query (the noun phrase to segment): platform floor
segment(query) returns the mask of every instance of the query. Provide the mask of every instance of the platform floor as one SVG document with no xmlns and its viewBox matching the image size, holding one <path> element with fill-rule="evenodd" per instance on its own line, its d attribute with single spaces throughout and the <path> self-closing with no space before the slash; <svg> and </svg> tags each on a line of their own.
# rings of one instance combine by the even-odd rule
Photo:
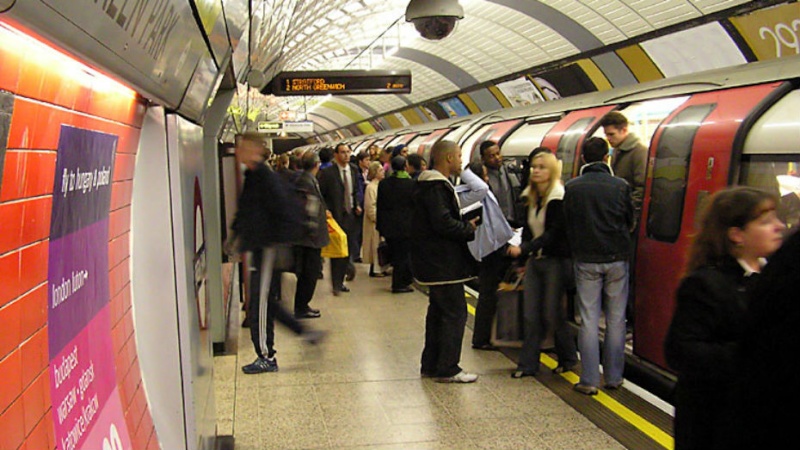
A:
<svg viewBox="0 0 800 450">
<path fill-rule="evenodd" d="M 461 366 L 481 376 L 476 383 L 463 385 L 438 383 L 419 377 L 419 361 L 422 348 L 427 297 L 421 293 L 391 294 L 389 278 L 368 278 L 366 265 L 357 264 L 359 272 L 356 279 L 348 284 L 352 292 L 333 297 L 328 277 L 320 281 L 312 307 L 322 309 L 322 318 L 306 320 L 307 325 L 329 332 L 321 346 L 310 346 L 279 325 L 276 332 L 276 344 L 279 372 L 254 375 L 244 375 L 239 368 L 255 359 L 247 328 L 238 328 L 242 314 L 237 308 L 233 310 L 231 342 L 227 345 L 232 354 L 215 357 L 215 380 L 218 435 L 233 435 L 236 449 L 540 449 L 621 449 L 625 447 L 535 378 L 513 379 L 509 375 L 517 366 L 501 352 L 473 350 L 470 346 L 471 329 L 465 331 Z M 284 292 L 285 306 L 292 308 L 293 278 L 289 276 Z"/>
</svg>

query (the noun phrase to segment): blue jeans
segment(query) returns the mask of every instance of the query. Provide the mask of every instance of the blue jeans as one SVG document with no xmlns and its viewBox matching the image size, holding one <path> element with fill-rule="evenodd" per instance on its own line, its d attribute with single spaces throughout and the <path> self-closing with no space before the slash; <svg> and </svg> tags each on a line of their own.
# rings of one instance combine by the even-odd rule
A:
<svg viewBox="0 0 800 450">
<path fill-rule="evenodd" d="M 624 366 L 625 326 L 625 317 L 628 292 L 628 261 L 620 261 L 609 263 L 587 263 L 575 262 L 574 266 L 579 310 L 581 321 L 578 344 L 582 367 L 580 383 L 596 387 L 600 385 L 600 375 L 599 322 L 601 313 L 605 313 L 606 327 L 603 351 L 603 365 L 606 384 L 618 384 L 622 382 Z"/>
</svg>

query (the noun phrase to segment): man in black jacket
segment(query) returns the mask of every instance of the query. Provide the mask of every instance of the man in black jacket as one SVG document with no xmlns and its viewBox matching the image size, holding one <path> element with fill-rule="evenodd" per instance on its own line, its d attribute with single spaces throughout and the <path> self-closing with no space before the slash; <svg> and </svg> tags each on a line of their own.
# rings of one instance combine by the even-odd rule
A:
<svg viewBox="0 0 800 450">
<path fill-rule="evenodd" d="M 334 164 L 320 171 L 319 176 L 320 191 L 328 209 L 333 217 L 347 235 L 349 249 L 353 249 L 356 236 L 356 228 L 360 222 L 356 218 L 361 216 L 362 211 L 358 203 L 357 191 L 358 185 L 357 179 L 358 169 L 350 163 L 351 148 L 346 144 L 338 144 L 334 151 Z M 334 295 L 338 295 L 342 292 L 349 292 L 349 288 L 344 285 L 344 279 L 347 272 L 351 271 L 351 280 L 355 275 L 355 269 L 352 262 L 356 255 L 351 254 L 346 258 L 331 258 L 331 274 L 332 286 Z"/>
<path fill-rule="evenodd" d="M 411 213 L 413 209 L 413 193 L 415 182 L 406 170 L 406 159 L 402 156 L 396 156 L 391 160 L 392 174 L 379 183 L 377 198 L 377 228 L 381 236 L 385 238 L 389 249 L 392 267 L 392 293 L 398 293 L 413 292 L 411 285 L 413 281 L 409 260 L 411 229 Z"/>
<path fill-rule="evenodd" d="M 421 360 L 421 373 L 423 377 L 435 377 L 438 382 L 466 383 L 475 382 L 479 376 L 463 371 L 459 366 L 461 347 L 467 315 L 463 283 L 473 277 L 472 258 L 466 243 L 473 239 L 478 217 L 468 222 L 461 219 L 459 204 L 449 177 L 461 173 L 461 149 L 452 141 L 439 141 L 431 148 L 435 168 L 421 173 L 414 190 L 411 266 L 414 277 L 420 284 L 429 286 L 429 304 L 426 317 L 425 343 Z"/>
<path fill-rule="evenodd" d="M 579 299 L 579 310 L 581 321 L 578 346 L 580 351 L 582 368 L 580 382 L 574 386 L 576 391 L 589 395 L 595 395 L 600 384 L 600 355 L 598 334 L 600 316 L 604 311 L 606 325 L 603 356 L 605 387 L 612 389 L 617 388 L 623 383 L 625 331 L 625 315 L 628 292 L 628 260 L 631 249 L 630 231 L 633 226 L 634 217 L 630 186 L 625 180 L 613 176 L 607 163 L 608 155 L 608 145 L 605 140 L 596 137 L 587 139 L 583 146 L 582 157 L 585 164 L 581 169 L 581 176 L 571 180 L 565 185 L 564 208 L 568 236 L 574 263 L 575 281 Z"/>
<path fill-rule="evenodd" d="M 249 374 L 278 371 L 274 347 L 274 318 L 278 320 L 297 334 L 302 335 L 311 343 L 317 343 L 322 337 L 320 332 L 306 330 L 301 324 L 278 303 L 279 279 L 273 278 L 281 275 L 274 271 L 278 245 L 288 245 L 298 240 L 302 232 L 302 212 L 291 192 L 293 187 L 265 165 L 264 160 L 268 153 L 263 141 L 263 137 L 256 133 L 247 133 L 239 137 L 236 150 L 238 159 L 246 165 L 245 179 L 233 227 L 240 240 L 240 250 L 250 252 L 254 274 L 252 278 L 248 310 L 248 321 L 251 332 L 251 337 L 257 357 L 254 362 L 242 367 L 243 372 Z"/>
</svg>

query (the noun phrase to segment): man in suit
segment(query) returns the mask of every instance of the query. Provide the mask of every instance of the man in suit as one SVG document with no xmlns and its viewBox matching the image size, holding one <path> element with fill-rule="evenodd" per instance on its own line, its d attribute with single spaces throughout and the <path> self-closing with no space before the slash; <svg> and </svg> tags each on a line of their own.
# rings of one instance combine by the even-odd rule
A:
<svg viewBox="0 0 800 450">
<path fill-rule="evenodd" d="M 357 198 L 357 184 L 358 169 L 350 163 L 351 148 L 346 144 L 338 144 L 334 150 L 333 164 L 320 172 L 319 179 L 320 191 L 328 209 L 333 217 L 347 235 L 349 249 L 354 248 L 355 228 L 360 222 L 356 219 L 363 214 Z M 344 278 L 350 265 L 354 277 L 355 272 L 352 260 L 355 256 L 351 252 L 349 256 L 344 258 L 331 258 L 331 278 L 334 295 L 338 295 L 342 292 L 349 292 L 349 288 L 344 285 Z"/>
<path fill-rule="evenodd" d="M 411 214 L 413 210 L 413 193 L 415 182 L 406 170 L 406 159 L 402 156 L 395 156 L 391 161 L 393 171 L 391 175 L 380 182 L 378 188 L 377 213 L 377 228 L 381 236 L 385 238 L 390 251 L 392 267 L 392 293 L 398 293 L 413 292 L 412 285 L 413 279 L 410 268 L 410 262 Z"/>
</svg>

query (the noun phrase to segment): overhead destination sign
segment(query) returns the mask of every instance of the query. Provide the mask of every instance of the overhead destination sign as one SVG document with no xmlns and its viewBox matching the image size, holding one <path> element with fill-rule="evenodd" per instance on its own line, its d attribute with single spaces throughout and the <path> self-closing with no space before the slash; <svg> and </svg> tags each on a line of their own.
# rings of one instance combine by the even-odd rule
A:
<svg viewBox="0 0 800 450">
<path fill-rule="evenodd" d="M 320 71 L 282 72 L 275 77 L 262 93 L 279 96 L 314 95 L 394 94 L 407 94 L 411 92 L 411 75 L 409 70 L 388 71 L 374 70 L 354 70 L 350 71 Z"/>
</svg>

